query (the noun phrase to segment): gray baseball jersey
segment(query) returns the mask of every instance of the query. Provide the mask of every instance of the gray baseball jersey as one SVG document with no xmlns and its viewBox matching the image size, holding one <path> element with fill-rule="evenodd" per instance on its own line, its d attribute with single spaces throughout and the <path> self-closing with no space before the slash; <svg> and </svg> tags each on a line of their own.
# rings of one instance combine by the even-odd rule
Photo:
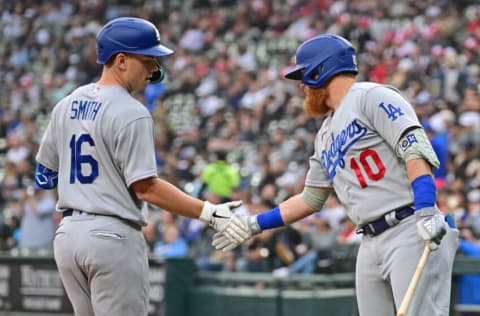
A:
<svg viewBox="0 0 480 316">
<path fill-rule="evenodd" d="M 413 192 L 407 175 L 406 164 L 396 153 L 396 146 L 402 134 L 408 129 L 420 125 L 412 106 L 393 88 L 373 83 L 355 83 L 332 116 L 326 118 L 316 137 L 314 154 L 310 159 L 310 167 L 306 181 L 306 186 L 325 187 L 333 187 L 342 203 L 347 207 L 348 214 L 357 225 L 361 226 L 379 218 L 388 212 L 403 206 L 413 205 Z M 423 250 L 424 245 L 416 231 L 415 216 L 411 216 L 392 228 L 375 237 L 364 235 L 358 253 L 356 267 L 356 279 L 357 299 L 360 315 L 394 315 L 404 296 Z M 431 254 L 414 299 L 409 309 L 409 315 L 448 315 L 451 275 L 457 242 L 458 230 L 449 229 L 438 250 Z"/>
<path fill-rule="evenodd" d="M 118 86 L 105 86 L 92 83 L 79 88 L 59 102 L 52 112 L 50 122 L 45 133 L 36 160 L 48 168 L 58 171 L 59 195 L 57 210 L 61 211 L 70 208 L 96 214 L 113 215 L 146 226 L 146 215 L 142 210 L 147 210 L 128 187 L 135 181 L 157 175 L 153 138 L 153 125 L 151 116 L 147 109 L 130 95 L 126 90 Z"/>
<path fill-rule="evenodd" d="M 310 159 L 310 167 L 306 181 L 306 186 L 325 187 L 333 187 L 340 200 L 346 207 L 349 216 L 358 226 L 379 218 L 389 211 L 404 206 L 413 204 L 413 193 L 407 175 L 405 162 L 396 155 L 395 147 L 404 131 L 412 127 L 421 126 L 412 107 L 394 88 L 374 83 L 363 82 L 354 84 L 334 113 L 325 119 L 316 137 L 314 154 Z"/>
</svg>

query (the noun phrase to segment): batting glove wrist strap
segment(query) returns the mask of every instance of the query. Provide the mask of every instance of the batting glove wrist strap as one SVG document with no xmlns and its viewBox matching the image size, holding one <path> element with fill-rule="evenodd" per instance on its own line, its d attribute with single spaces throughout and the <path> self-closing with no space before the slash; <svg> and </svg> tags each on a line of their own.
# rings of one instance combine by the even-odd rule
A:
<svg viewBox="0 0 480 316">
<path fill-rule="evenodd" d="M 255 235 L 261 233 L 262 231 L 257 219 L 257 218 L 256 214 L 255 216 L 249 216 L 247 219 L 248 226 L 251 232 L 251 235 Z"/>
<path fill-rule="evenodd" d="M 439 210 L 435 207 L 424 207 L 426 208 L 422 208 L 416 211 L 415 213 L 418 219 L 425 217 L 432 216 L 439 214 L 440 214 Z"/>
<path fill-rule="evenodd" d="M 200 220 L 209 224 L 214 210 L 214 205 L 207 201 L 205 201 L 200 215 L 199 218 Z"/>
</svg>

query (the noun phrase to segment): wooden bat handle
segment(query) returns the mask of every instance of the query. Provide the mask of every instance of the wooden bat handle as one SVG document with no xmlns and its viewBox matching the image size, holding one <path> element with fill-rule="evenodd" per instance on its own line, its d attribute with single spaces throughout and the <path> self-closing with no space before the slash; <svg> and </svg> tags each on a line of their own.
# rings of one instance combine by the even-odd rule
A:
<svg viewBox="0 0 480 316">
<path fill-rule="evenodd" d="M 399 310 L 396 316 L 406 316 L 408 309 L 414 294 L 420 278 L 423 271 L 429 255 L 430 253 L 430 249 L 427 244 L 424 249 L 423 253 L 418 264 L 415 272 L 410 282 L 409 286 L 402 302 Z"/>
</svg>

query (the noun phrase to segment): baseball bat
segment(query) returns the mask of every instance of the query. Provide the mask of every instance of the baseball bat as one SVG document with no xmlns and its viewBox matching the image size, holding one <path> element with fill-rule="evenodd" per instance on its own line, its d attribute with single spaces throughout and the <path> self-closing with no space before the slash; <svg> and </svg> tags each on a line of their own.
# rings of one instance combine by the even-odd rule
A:
<svg viewBox="0 0 480 316">
<path fill-rule="evenodd" d="M 407 312 L 419 281 L 430 253 L 430 249 L 427 244 L 424 249 L 423 253 L 418 264 L 415 272 L 410 283 L 399 310 L 396 316 L 406 316 Z"/>
</svg>

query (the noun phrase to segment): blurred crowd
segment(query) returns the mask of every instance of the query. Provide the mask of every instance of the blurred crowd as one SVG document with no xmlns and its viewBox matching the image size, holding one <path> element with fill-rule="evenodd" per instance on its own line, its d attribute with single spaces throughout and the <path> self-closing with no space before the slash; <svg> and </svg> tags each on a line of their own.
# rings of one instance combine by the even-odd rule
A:
<svg viewBox="0 0 480 316">
<path fill-rule="evenodd" d="M 119 16 L 136 16 L 150 20 L 159 28 L 162 44 L 175 49 L 175 54 L 164 61 L 167 72 L 167 80 L 151 85 L 135 96 L 149 108 L 155 120 L 158 174 L 190 194 L 215 202 L 240 199 L 245 202 L 238 212 L 254 214 L 271 208 L 289 196 L 301 192 L 316 133 L 322 121 L 306 115 L 302 108 L 303 93 L 296 84 L 284 79 L 282 74 L 293 65 L 293 56 L 299 43 L 321 33 L 334 33 L 348 38 L 358 49 L 359 81 L 368 80 L 394 85 L 410 100 L 429 136 L 442 165 L 435 173 L 438 195 L 438 205 L 442 212 L 455 214 L 464 242 L 473 247 L 480 247 L 480 4 L 476 1 L 311 0 L 169 0 L 55 0 L 0 0 L 0 252 L 15 254 L 51 255 L 51 241 L 60 218 L 55 212 L 55 192 L 38 190 L 33 184 L 36 150 L 54 104 L 77 86 L 97 80 L 101 69 L 96 63 L 95 34 L 106 21 Z M 161 258 L 192 256 L 200 269 L 286 273 L 327 271 L 332 268 L 332 261 L 345 247 L 357 245 L 360 237 L 336 197 L 332 195 L 323 210 L 290 227 L 264 232 L 239 249 L 231 253 L 215 252 L 210 245 L 212 231 L 199 221 L 180 218 L 159 209 L 151 209 L 149 225 L 143 230 L 154 257 Z M 228 177 L 220 175 L 227 168 Z"/>
</svg>

